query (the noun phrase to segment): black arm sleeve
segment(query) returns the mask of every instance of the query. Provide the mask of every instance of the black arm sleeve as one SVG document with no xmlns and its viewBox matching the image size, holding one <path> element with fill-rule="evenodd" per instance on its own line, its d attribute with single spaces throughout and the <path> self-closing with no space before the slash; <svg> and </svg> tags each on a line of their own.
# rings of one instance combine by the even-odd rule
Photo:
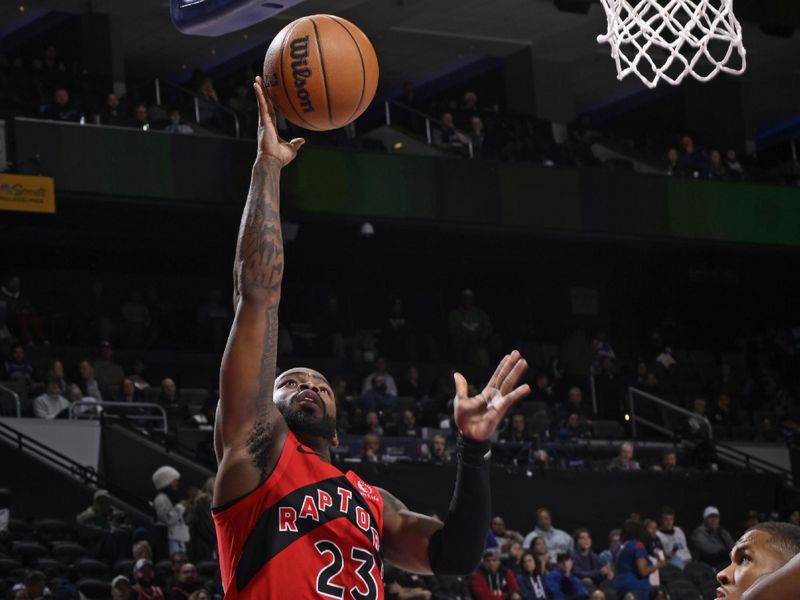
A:
<svg viewBox="0 0 800 600">
<path fill-rule="evenodd" d="M 429 556 L 431 567 L 434 573 L 444 575 L 465 575 L 472 572 L 480 561 L 485 546 L 491 514 L 490 479 L 489 464 L 490 442 L 478 442 L 464 438 L 459 434 L 457 442 L 457 472 L 454 492 L 443 527 L 434 533 L 429 542 Z"/>
</svg>

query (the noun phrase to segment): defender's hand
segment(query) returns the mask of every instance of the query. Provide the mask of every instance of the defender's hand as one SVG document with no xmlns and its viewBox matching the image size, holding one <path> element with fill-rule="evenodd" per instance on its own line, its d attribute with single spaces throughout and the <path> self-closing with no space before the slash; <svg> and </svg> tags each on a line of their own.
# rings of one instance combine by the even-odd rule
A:
<svg viewBox="0 0 800 600">
<path fill-rule="evenodd" d="M 279 137 L 277 131 L 274 107 L 268 97 L 265 86 L 261 77 L 257 77 L 253 85 L 258 103 L 259 113 L 258 142 L 258 158 L 271 157 L 277 160 L 283 168 L 295 158 L 299 149 L 306 141 L 301 138 L 296 138 L 287 143 Z"/>
<path fill-rule="evenodd" d="M 459 372 L 454 375 L 456 388 L 455 407 L 455 423 L 465 437 L 482 442 L 490 438 L 510 407 L 517 401 L 530 393 L 530 387 L 526 384 L 516 387 L 517 382 L 527 369 L 527 362 L 520 356 L 519 352 L 515 350 L 501 361 L 487 385 L 481 393 L 471 398 L 467 396 L 468 385 L 466 380 Z"/>
</svg>

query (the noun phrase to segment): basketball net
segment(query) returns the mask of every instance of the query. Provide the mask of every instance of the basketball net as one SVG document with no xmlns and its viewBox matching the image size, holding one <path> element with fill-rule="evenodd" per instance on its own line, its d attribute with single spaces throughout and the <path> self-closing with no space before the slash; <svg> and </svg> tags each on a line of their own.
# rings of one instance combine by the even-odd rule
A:
<svg viewBox="0 0 800 600">
<path fill-rule="evenodd" d="M 733 0 L 601 0 L 607 17 L 608 29 L 606 34 L 598 36 L 598 43 L 609 43 L 612 57 L 615 61 L 619 81 L 633 72 L 649 87 L 654 89 L 661 80 L 678 86 L 688 74 L 700 81 L 708 81 L 721 72 L 740 76 L 746 69 L 746 52 L 742 42 L 741 26 L 733 13 Z"/>
</svg>

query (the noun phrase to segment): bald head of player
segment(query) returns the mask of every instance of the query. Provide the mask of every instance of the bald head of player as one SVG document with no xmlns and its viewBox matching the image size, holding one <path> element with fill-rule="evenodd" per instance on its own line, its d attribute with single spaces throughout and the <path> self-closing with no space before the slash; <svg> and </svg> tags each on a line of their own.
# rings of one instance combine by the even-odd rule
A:
<svg viewBox="0 0 800 600">
<path fill-rule="evenodd" d="M 800 552 L 800 527 L 788 523 L 766 522 L 755 526 L 744 533 L 731 550 L 731 564 L 716 575 L 720 586 L 717 590 L 717 599 L 740 600 L 745 592 L 762 576 L 772 573 L 784 565 L 794 556 Z"/>
<path fill-rule="evenodd" d="M 336 432 L 336 401 L 330 384 L 322 374 L 312 369 L 300 367 L 287 370 L 276 377 L 272 399 L 291 430 L 299 439 L 320 438 L 335 446 L 339 444 Z"/>
</svg>

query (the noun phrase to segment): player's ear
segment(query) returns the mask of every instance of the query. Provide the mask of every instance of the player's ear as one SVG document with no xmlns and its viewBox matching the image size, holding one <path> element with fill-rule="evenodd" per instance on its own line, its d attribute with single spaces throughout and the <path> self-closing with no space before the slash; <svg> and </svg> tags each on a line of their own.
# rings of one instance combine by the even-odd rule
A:
<svg viewBox="0 0 800 600">
<path fill-rule="evenodd" d="M 332 448 L 336 448 L 340 445 L 339 444 L 338 432 L 334 432 L 333 436 L 331 440 L 331 446 Z"/>
</svg>

